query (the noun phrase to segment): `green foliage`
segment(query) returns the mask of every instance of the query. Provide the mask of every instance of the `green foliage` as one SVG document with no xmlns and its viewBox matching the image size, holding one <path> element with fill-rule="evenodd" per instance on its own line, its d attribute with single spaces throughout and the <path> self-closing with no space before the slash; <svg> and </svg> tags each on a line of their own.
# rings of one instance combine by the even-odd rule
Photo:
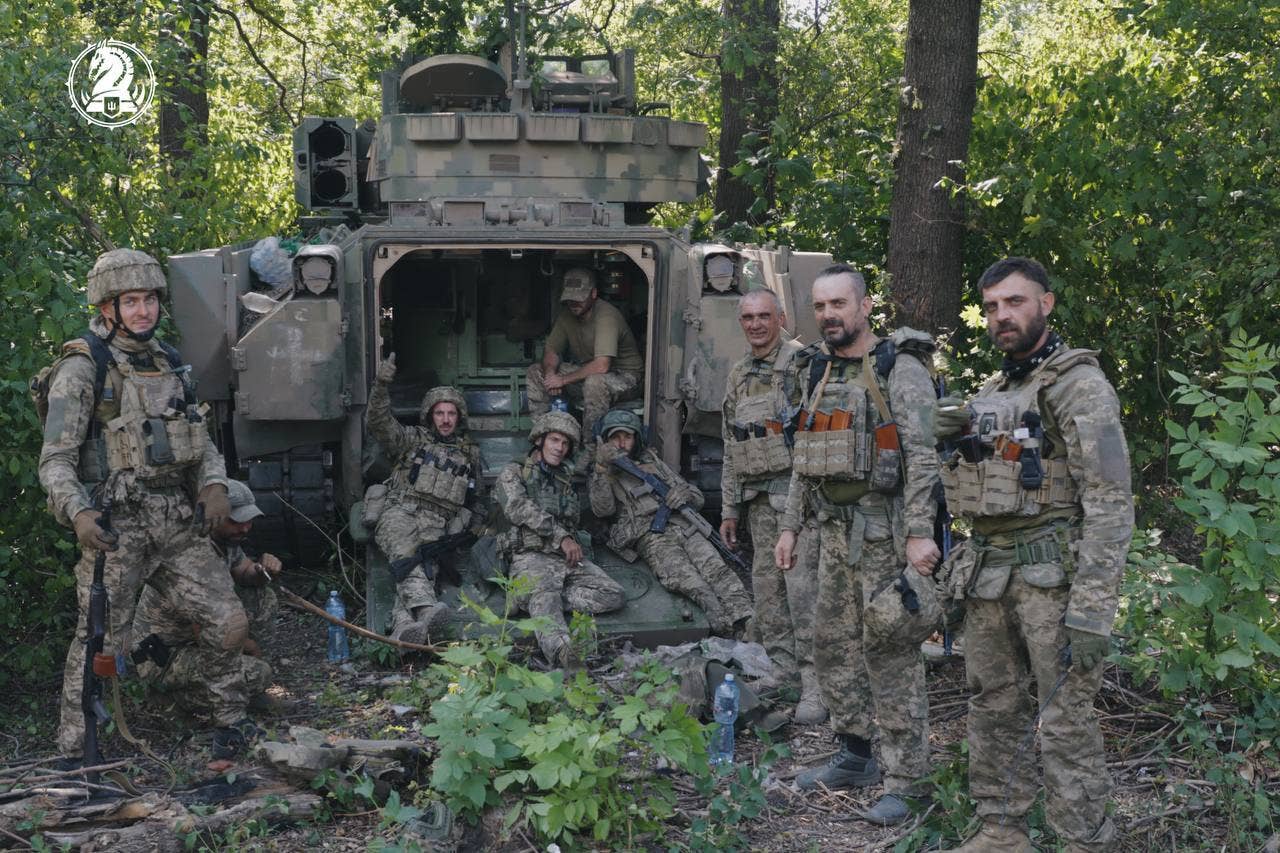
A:
<svg viewBox="0 0 1280 853">
<path fill-rule="evenodd" d="M 1130 664 L 1140 675 L 1156 675 L 1165 692 L 1233 690 L 1242 698 L 1275 692 L 1280 661 L 1280 618 L 1274 609 L 1280 586 L 1280 464 L 1280 393 L 1276 381 L 1277 349 L 1237 330 L 1224 350 L 1223 372 L 1205 381 L 1194 381 L 1178 371 L 1170 371 L 1177 404 L 1192 409 L 1185 424 L 1170 419 L 1165 426 L 1174 442 L 1169 451 L 1182 475 L 1176 506 L 1192 520 L 1205 545 L 1198 566 L 1186 565 L 1154 550 L 1155 541 L 1150 535 L 1136 539 L 1130 562 L 1126 630 L 1138 645 Z"/>
<path fill-rule="evenodd" d="M 639 835 L 656 833 L 674 811 L 675 795 L 670 778 L 654 770 L 659 761 L 690 772 L 706 772 L 703 728 L 676 699 L 678 687 L 670 670 L 651 661 L 632 673 L 633 683 L 624 694 L 614 695 L 581 673 L 570 678 L 532 670 L 512 660 L 511 632 L 525 633 L 537 626 L 526 619 L 511 623 L 473 603 L 481 622 L 499 622 L 496 636 L 451 646 L 427 675 L 433 684 L 445 683 L 444 691 L 429 704 L 430 719 L 421 733 L 436 740 L 440 750 L 431 770 L 430 789 L 460 815 L 477 817 L 486 807 L 505 806 L 507 828 L 525 824 L 541 838 L 569 840 L 587 832 L 596 843 L 629 843 Z"/>
<path fill-rule="evenodd" d="M 759 815 L 767 805 L 763 784 L 769 769 L 778 759 L 790 754 L 785 744 L 772 744 L 765 732 L 757 731 L 758 737 L 767 745 L 754 764 L 738 761 L 730 767 L 720 767 L 713 773 L 699 774 L 695 781 L 696 791 L 708 799 L 707 815 L 692 820 L 687 849 L 699 853 L 712 853 L 716 851 L 734 851 L 751 849 L 751 842 L 745 831 L 745 824 Z"/>
</svg>

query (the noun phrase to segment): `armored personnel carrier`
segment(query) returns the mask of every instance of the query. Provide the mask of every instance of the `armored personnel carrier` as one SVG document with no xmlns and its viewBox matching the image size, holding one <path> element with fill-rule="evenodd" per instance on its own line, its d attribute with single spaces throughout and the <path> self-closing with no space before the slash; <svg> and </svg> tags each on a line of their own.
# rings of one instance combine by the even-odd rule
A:
<svg viewBox="0 0 1280 853">
<path fill-rule="evenodd" d="M 645 386 L 627 405 L 643 417 L 652 447 L 716 500 L 720 466 L 720 406 L 728 369 L 747 350 L 736 321 L 736 300 L 747 288 L 772 288 L 808 340 L 816 335 L 806 301 L 814 274 L 831 260 L 826 254 L 690 243 L 649 223 L 654 205 L 693 201 L 706 188 L 705 125 L 656 114 L 661 105 L 636 103 L 633 52 L 545 58 L 533 74 L 518 51 L 502 65 L 467 54 L 435 56 L 383 75 L 382 115 L 377 121 L 340 117 L 308 117 L 294 132 L 296 199 L 305 212 L 301 226 L 320 237 L 296 252 L 289 280 L 271 289 L 249 269 L 253 242 L 170 257 L 174 317 L 202 396 L 216 409 L 218 437 L 232 471 L 247 477 L 267 515 L 258 526 L 305 560 L 326 545 L 318 530 L 347 524 L 357 542 L 369 539 L 359 514 L 365 488 L 387 477 L 388 465 L 364 427 L 364 410 L 379 357 L 395 352 L 399 371 L 390 392 L 397 417 L 413 423 L 424 390 L 438 384 L 456 385 L 466 394 L 472 432 L 484 453 L 486 486 L 507 461 L 525 455 L 530 421 L 524 385 L 526 367 L 538 359 L 558 306 L 558 291 L 564 269 L 584 264 L 595 270 L 601 296 L 623 311 L 645 353 Z M 664 592 L 643 564 L 628 564 L 597 544 L 596 556 L 630 591 L 626 610 L 600 620 L 602 627 L 653 641 L 695 636 L 707 629 L 695 606 Z M 393 590 L 384 559 L 369 541 L 367 562 L 369 627 L 383 631 Z M 470 556 L 480 577 L 495 573 L 492 543 L 481 540 Z"/>
</svg>

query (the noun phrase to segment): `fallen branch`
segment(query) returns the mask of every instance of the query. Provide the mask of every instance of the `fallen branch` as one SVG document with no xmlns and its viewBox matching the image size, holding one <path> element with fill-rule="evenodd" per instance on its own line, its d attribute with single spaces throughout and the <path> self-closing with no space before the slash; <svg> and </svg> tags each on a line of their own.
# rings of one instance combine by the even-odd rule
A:
<svg viewBox="0 0 1280 853">
<path fill-rule="evenodd" d="M 292 592 L 281 584 L 278 588 L 285 601 L 293 607 L 320 617 L 333 624 L 341 626 L 358 636 L 406 650 L 424 652 L 437 655 L 441 652 L 439 646 L 413 643 L 384 636 L 333 616 L 323 609 Z"/>
</svg>

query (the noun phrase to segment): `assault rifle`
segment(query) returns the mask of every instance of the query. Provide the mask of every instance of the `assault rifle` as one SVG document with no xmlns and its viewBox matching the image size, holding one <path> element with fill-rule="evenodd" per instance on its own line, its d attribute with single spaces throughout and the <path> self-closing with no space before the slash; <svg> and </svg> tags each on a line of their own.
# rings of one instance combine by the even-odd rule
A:
<svg viewBox="0 0 1280 853">
<path fill-rule="evenodd" d="M 98 739 L 98 725 L 111 719 L 103 701 L 102 679 L 116 675 L 115 657 L 103 654 L 106 631 L 106 616 L 109 597 L 104 583 L 106 551 L 100 550 L 96 553 L 88 603 L 81 706 L 84 715 L 83 766 L 91 767 L 103 764 Z M 112 534 L 110 518 L 111 502 L 109 497 L 104 497 L 98 524 L 106 534 Z M 85 774 L 88 781 L 96 781 L 98 773 Z"/>
<path fill-rule="evenodd" d="M 725 560 L 744 571 L 749 569 L 749 565 L 726 545 L 712 525 L 691 506 L 685 505 L 679 511 L 698 533 L 703 536 L 712 544 Z M 612 459 L 612 464 L 621 470 L 641 480 L 651 494 L 664 501 L 670 489 L 663 481 L 642 469 L 629 457 L 621 456 Z M 672 509 L 663 503 L 659 508 L 650 526 L 651 532 L 663 532 L 666 528 Z"/>
<path fill-rule="evenodd" d="M 470 531 L 464 531 L 447 535 L 440 539 L 422 544 L 408 556 L 390 562 L 390 571 L 397 583 L 402 582 L 416 565 L 421 564 L 428 580 L 434 579 L 433 563 L 439 557 L 452 550 L 468 547 L 478 540 L 476 534 Z"/>
</svg>

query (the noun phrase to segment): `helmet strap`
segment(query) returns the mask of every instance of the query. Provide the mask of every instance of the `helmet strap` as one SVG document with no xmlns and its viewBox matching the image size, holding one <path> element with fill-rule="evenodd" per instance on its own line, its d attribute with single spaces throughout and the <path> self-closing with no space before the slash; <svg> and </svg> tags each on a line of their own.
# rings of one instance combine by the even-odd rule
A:
<svg viewBox="0 0 1280 853">
<path fill-rule="evenodd" d="M 116 294 L 112 300 L 113 316 L 110 333 L 106 339 L 108 343 L 113 339 L 118 332 L 122 330 L 127 337 L 133 340 L 145 343 L 153 338 L 159 322 L 159 315 L 156 325 L 144 332 L 136 333 L 128 328 L 121 317 L 120 295 Z"/>
</svg>

